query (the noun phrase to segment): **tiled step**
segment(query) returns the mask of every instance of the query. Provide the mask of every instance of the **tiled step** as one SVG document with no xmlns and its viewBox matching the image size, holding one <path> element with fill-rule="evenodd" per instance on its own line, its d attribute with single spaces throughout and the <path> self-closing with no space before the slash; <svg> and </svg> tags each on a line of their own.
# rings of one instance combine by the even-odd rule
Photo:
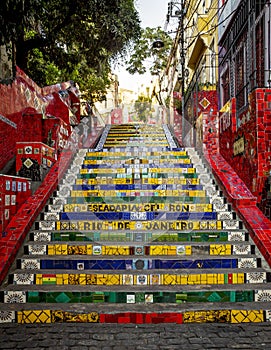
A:
<svg viewBox="0 0 271 350">
<path fill-rule="evenodd" d="M 182 245 L 165 244 L 161 245 L 157 244 L 137 246 L 135 245 L 121 245 L 91 244 L 87 241 L 81 241 L 80 243 L 72 242 L 61 244 L 53 242 L 50 244 L 42 244 L 34 242 L 29 242 L 29 244 L 24 246 L 24 252 L 30 256 L 49 255 L 77 255 L 100 256 L 123 256 L 142 257 L 147 258 L 151 256 L 176 256 L 174 257 L 199 255 L 208 256 L 227 256 L 229 255 L 240 256 L 255 255 L 255 246 L 248 243 L 236 242 L 233 244 L 229 242 L 223 244 L 219 243 L 211 244 L 203 242 L 200 245 L 195 243 L 192 244 L 186 243 Z"/>
<path fill-rule="evenodd" d="M 240 241 L 243 242 L 248 239 L 248 233 L 244 230 L 232 230 L 234 231 L 220 230 L 185 231 L 179 232 L 164 231 L 142 232 L 127 232 L 97 231 L 82 232 L 80 231 L 54 231 L 37 230 L 29 232 L 31 239 L 37 242 L 46 242 L 50 241 L 55 242 L 71 241 L 76 242 L 76 241 L 103 242 L 137 242 L 140 247 L 143 242 L 166 242 L 164 243 L 174 242 L 227 242 L 225 241 L 236 242 Z"/>
<path fill-rule="evenodd" d="M 0 293 L 0 303 L 16 303 L 20 304 L 31 303 L 41 303 L 45 304 L 50 303 L 60 304 L 81 303 L 88 303 L 139 304 L 156 304 L 167 303 L 175 304 L 200 303 L 227 303 L 255 302 L 259 303 L 271 301 L 271 288 L 267 286 L 265 289 L 257 289 L 258 285 L 253 285 L 254 288 L 238 290 L 231 290 L 227 285 L 227 289 L 223 288 L 217 289 L 213 286 L 212 291 L 207 290 L 195 291 L 182 289 L 182 291 L 157 291 L 150 289 L 149 291 L 123 290 L 112 291 L 112 286 L 110 291 L 103 290 L 99 291 L 95 290 L 91 291 L 91 285 L 76 291 L 74 286 L 68 290 L 70 286 L 65 286 L 65 289 L 58 288 L 53 291 L 44 289 L 47 287 L 51 289 L 50 285 L 44 285 L 41 291 L 39 285 L 36 289 L 32 288 L 32 291 L 24 290 L 19 291 L 15 290 L 7 290 Z"/>
</svg>

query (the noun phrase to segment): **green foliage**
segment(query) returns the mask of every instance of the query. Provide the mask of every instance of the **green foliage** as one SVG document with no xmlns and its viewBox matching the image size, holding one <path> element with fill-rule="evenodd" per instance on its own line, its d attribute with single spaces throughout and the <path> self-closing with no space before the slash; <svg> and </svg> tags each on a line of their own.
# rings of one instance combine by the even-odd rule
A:
<svg viewBox="0 0 271 350">
<path fill-rule="evenodd" d="M 169 35 L 165 32 L 159 27 L 155 28 L 150 28 L 148 27 L 141 31 L 141 37 L 136 41 L 134 46 L 133 53 L 130 57 L 129 61 L 127 62 L 128 66 L 127 71 L 131 74 L 136 74 L 134 73 L 142 74 L 146 73 L 148 68 L 152 76 L 160 73 L 166 66 L 172 45 L 172 40 Z M 158 40 L 161 40 L 164 45 L 162 48 L 154 48 L 153 43 Z"/>
<path fill-rule="evenodd" d="M 138 119 L 141 121 L 146 122 L 150 113 L 152 105 L 151 106 L 151 102 L 152 102 L 150 98 L 142 95 L 140 95 L 134 105 L 136 111 L 138 116 Z"/>
<path fill-rule="evenodd" d="M 23 0 L 10 0 L 3 3 L 0 10 L 0 44 L 7 44 L 11 42 L 16 46 L 16 64 L 33 78 L 38 84 L 42 86 L 66 80 L 75 80 L 79 85 L 81 91 L 85 91 L 89 97 L 102 98 L 109 81 L 107 75 L 110 69 L 111 62 L 119 57 L 124 57 L 134 41 L 140 36 L 140 23 L 137 11 L 134 6 L 134 0 Z"/>
</svg>

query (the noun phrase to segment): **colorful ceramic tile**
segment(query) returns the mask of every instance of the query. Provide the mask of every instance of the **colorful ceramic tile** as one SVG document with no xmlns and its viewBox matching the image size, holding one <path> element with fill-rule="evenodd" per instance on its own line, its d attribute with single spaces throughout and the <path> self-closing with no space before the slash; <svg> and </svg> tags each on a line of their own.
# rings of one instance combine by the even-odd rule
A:
<svg viewBox="0 0 271 350">
<path fill-rule="evenodd" d="M 229 323 L 231 320 L 231 311 L 229 310 L 211 310 L 207 311 L 194 311 L 184 312 L 183 317 L 183 322 L 186 323 Z"/>
<path fill-rule="evenodd" d="M 4 294 L 4 303 L 26 303 L 26 292 L 22 291 L 5 291 Z"/>
<path fill-rule="evenodd" d="M 249 272 L 247 273 L 246 274 L 246 282 L 249 283 L 265 283 L 267 277 L 266 272 Z"/>
<path fill-rule="evenodd" d="M 255 293 L 255 301 L 260 302 L 270 302 L 271 300 L 271 290 L 268 290 L 264 289 L 262 290 L 256 290 Z"/>
<path fill-rule="evenodd" d="M 32 244 L 34 245 L 28 245 L 28 254 L 31 255 L 46 255 L 47 251 L 47 246 L 43 244 L 34 244 L 36 245 Z"/>
<path fill-rule="evenodd" d="M 18 323 L 24 324 L 25 323 L 32 323 L 30 324 L 37 323 L 50 323 L 52 322 L 51 315 L 51 311 L 49 310 L 25 310 L 21 311 L 18 311 L 17 314 Z"/>
<path fill-rule="evenodd" d="M 43 242 L 47 242 L 51 241 L 51 233 L 49 232 L 35 231 L 33 234 L 34 241 Z"/>
<path fill-rule="evenodd" d="M 135 303 L 135 295 L 133 294 L 127 294 L 126 299 L 126 303 Z"/>
<path fill-rule="evenodd" d="M 11 323 L 16 321 L 16 316 L 15 311 L 10 311 L 0 310 L 0 323 Z"/>
<path fill-rule="evenodd" d="M 40 269 L 40 260 L 38 259 L 21 259 L 21 269 L 27 269 L 36 270 Z"/>
<path fill-rule="evenodd" d="M 264 322 L 264 314 L 263 310 L 231 310 L 231 323 L 246 323 L 251 322 L 255 323 Z"/>
<path fill-rule="evenodd" d="M 243 268 L 247 269 L 252 268 L 257 268 L 257 258 L 242 258 L 238 259 L 238 268 Z"/>
<path fill-rule="evenodd" d="M 15 273 L 13 276 L 13 284 L 22 285 L 29 285 L 34 283 L 35 274 L 25 273 Z"/>
<path fill-rule="evenodd" d="M 122 277 L 122 284 L 125 285 L 133 285 L 133 275 L 129 274 L 123 274 Z"/>
</svg>

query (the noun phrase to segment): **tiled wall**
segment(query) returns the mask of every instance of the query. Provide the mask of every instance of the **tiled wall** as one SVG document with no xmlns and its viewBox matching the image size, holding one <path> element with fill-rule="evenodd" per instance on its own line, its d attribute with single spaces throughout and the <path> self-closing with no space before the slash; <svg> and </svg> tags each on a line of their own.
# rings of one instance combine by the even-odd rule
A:
<svg viewBox="0 0 271 350">
<path fill-rule="evenodd" d="M 70 124 L 75 125 L 80 121 L 80 115 L 79 100 L 72 88 L 68 93 L 59 94 L 58 91 L 65 87 L 67 89 L 68 85 L 63 84 L 46 89 L 42 89 L 35 84 L 24 72 L 17 68 L 15 81 L 10 85 L 0 84 L 0 169 L 2 169 L 10 159 L 16 155 L 16 142 L 28 141 L 32 142 L 34 141 L 47 143 L 49 129 L 52 134 L 52 138 L 56 147 L 59 145 L 58 138 L 59 129 L 63 124 L 69 135 L 71 131 Z M 54 123 L 49 119 L 42 119 L 46 116 L 46 118 L 54 117 Z M 75 113 L 75 117 L 70 117 L 72 109 Z M 57 118 L 61 118 L 62 122 L 61 124 Z"/>
<path fill-rule="evenodd" d="M 20 207 L 31 194 L 32 193 L 31 188 L 31 184 L 29 179 L 13 176 L 4 175 L 0 175 L 0 229 L 3 235 L 5 231 L 6 226 L 7 226 L 11 219 L 17 212 Z"/>
<path fill-rule="evenodd" d="M 267 89 L 258 89 L 249 94 L 249 106 L 238 116 L 235 107 L 235 102 L 233 99 L 227 108 L 222 108 L 220 115 L 220 126 L 219 135 L 220 153 L 233 168 L 248 187 L 249 189 L 257 198 L 258 203 L 260 204 L 266 180 L 271 168 L 271 127 L 270 123 L 271 111 L 271 90 Z"/>
</svg>

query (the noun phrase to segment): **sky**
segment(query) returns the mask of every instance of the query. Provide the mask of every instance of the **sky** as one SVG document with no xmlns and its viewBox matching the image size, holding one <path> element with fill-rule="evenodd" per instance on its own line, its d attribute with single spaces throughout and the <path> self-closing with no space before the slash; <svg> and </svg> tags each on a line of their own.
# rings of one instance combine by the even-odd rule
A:
<svg viewBox="0 0 271 350">
<path fill-rule="evenodd" d="M 160 26 L 163 30 L 165 24 L 168 4 L 168 0 L 136 0 L 135 2 L 137 10 L 138 10 L 141 22 L 141 25 L 143 28 L 148 27 L 156 27 Z M 125 67 L 120 67 L 119 69 L 115 69 L 114 72 L 118 75 L 119 81 L 119 87 L 137 91 L 138 87 L 143 83 L 151 81 L 151 77 L 149 74 L 141 75 L 136 74 L 132 75 L 125 71 Z"/>
</svg>

